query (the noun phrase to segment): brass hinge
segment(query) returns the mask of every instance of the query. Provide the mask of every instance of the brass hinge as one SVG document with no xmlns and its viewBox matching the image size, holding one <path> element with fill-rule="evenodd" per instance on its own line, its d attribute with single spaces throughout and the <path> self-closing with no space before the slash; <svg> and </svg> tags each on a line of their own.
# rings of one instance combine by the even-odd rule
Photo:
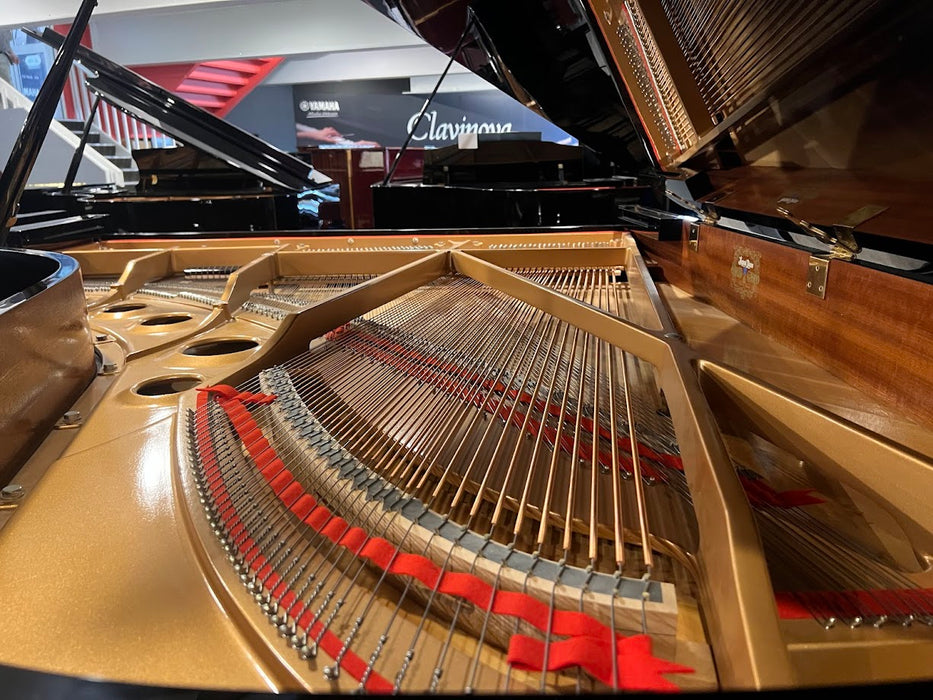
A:
<svg viewBox="0 0 933 700">
<path fill-rule="evenodd" d="M 831 247 L 830 252 L 823 254 L 811 255 L 808 262 L 806 292 L 824 300 L 826 294 L 829 264 L 833 259 L 851 261 L 863 250 L 853 235 L 854 227 L 883 211 L 887 208 L 875 205 L 866 205 L 847 216 L 842 223 L 833 225 L 830 232 L 796 216 L 784 207 L 778 206 L 776 211 L 794 223 L 802 230 Z"/>
<path fill-rule="evenodd" d="M 699 203 L 684 198 L 668 189 L 664 189 L 667 197 L 684 208 L 688 209 L 696 214 L 698 220 L 690 223 L 688 229 L 688 246 L 690 250 L 698 251 L 699 243 L 699 230 L 700 224 L 715 225 L 720 218 L 718 213 L 704 204 Z"/>
<path fill-rule="evenodd" d="M 809 259 L 808 266 L 806 288 L 807 293 L 824 299 L 826 291 L 829 265 L 832 258 L 828 256 L 811 255 Z"/>
<path fill-rule="evenodd" d="M 694 251 L 698 251 L 699 241 L 699 234 L 700 226 L 698 222 L 690 222 L 688 229 L 688 247 Z"/>
<path fill-rule="evenodd" d="M 778 206 L 777 212 L 795 224 L 806 233 L 811 235 L 820 241 L 833 247 L 829 255 L 835 259 L 851 260 L 861 251 L 861 247 L 855 239 L 853 233 L 854 225 L 847 223 L 837 224 L 832 227 L 832 233 L 816 226 L 811 223 L 796 216 L 785 208 Z"/>
<path fill-rule="evenodd" d="M 719 213 L 704 204 L 689 200 L 675 193 L 669 189 L 665 189 L 665 195 L 670 199 L 682 207 L 692 211 L 697 216 L 701 223 L 708 224 L 713 224 L 720 219 Z"/>
</svg>

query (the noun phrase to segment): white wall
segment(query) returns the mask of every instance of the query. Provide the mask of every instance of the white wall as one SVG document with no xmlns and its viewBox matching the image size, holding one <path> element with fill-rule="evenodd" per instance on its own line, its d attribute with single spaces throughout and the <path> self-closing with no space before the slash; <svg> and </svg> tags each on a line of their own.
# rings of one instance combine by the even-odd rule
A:
<svg viewBox="0 0 933 700">
<path fill-rule="evenodd" d="M 78 143 L 78 138 L 59 125 L 59 128 L 51 128 L 47 133 L 28 180 L 27 185 L 56 185 L 63 183 Z M 75 184 L 100 184 L 113 183 L 123 186 L 123 173 L 97 153 L 87 147 L 76 175 Z M 27 110 L 22 108 L 0 109 L 0 164 L 6 164 L 12 151 L 27 115 Z"/>
<path fill-rule="evenodd" d="M 135 0 L 116 3 L 112 0 L 101 0 L 90 21 L 94 50 L 123 65 L 184 62 L 240 57 L 258 57 L 415 46 L 426 46 L 421 39 L 359 0 L 229 0 L 225 2 L 202 2 L 158 0 L 144 10 L 128 11 L 141 4 Z M 0 0 L 0 24 L 32 25 L 72 20 L 72 15 L 60 16 L 61 5 L 78 7 L 78 0 L 35 0 L 34 5 L 44 9 L 26 13 L 25 8 L 33 8 L 33 0 Z M 125 7 L 124 11 L 113 12 L 114 6 Z M 24 8 L 22 12 L 11 11 L 16 6 Z"/>
<path fill-rule="evenodd" d="M 95 51 L 123 65 L 199 61 L 219 58 L 281 56 L 324 52 L 420 45 L 425 44 L 412 33 L 388 19 L 359 0 L 265 0 L 246 4 L 233 3 L 219 7 L 193 7 L 180 10 L 147 14 L 142 22 L 139 15 L 114 15 L 101 18 L 91 29 Z"/>
</svg>

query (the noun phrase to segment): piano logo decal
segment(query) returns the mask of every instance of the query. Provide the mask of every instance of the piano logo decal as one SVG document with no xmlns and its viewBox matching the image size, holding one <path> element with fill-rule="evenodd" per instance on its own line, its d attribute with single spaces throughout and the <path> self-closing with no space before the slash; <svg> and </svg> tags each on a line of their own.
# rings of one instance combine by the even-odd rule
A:
<svg viewBox="0 0 933 700">
<path fill-rule="evenodd" d="M 301 100 L 299 104 L 299 109 L 306 114 L 306 118 L 319 117 L 338 117 L 340 113 L 340 104 L 338 100 Z"/>
<path fill-rule="evenodd" d="M 735 246 L 731 270 L 731 282 L 733 290 L 743 299 L 750 299 L 756 297 L 760 278 L 761 254 L 757 251 L 752 250 L 743 246 Z"/>
<path fill-rule="evenodd" d="M 426 112 L 419 125 L 418 132 L 412 135 L 412 141 L 441 141 L 456 140 L 460 134 L 475 133 L 481 134 L 488 133 L 512 133 L 512 122 L 468 122 L 468 117 L 464 114 L 459 122 L 443 122 L 438 119 L 438 113 L 436 109 Z M 419 118 L 419 113 L 414 113 L 407 123 L 407 130 L 411 132 Z"/>
</svg>

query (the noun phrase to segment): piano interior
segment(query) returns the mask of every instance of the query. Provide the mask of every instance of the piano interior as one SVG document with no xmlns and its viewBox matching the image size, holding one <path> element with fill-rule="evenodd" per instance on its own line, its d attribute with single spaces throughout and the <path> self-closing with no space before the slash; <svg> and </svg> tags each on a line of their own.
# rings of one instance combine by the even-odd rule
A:
<svg viewBox="0 0 933 700">
<path fill-rule="evenodd" d="M 550 26 L 543 47 L 569 61 L 588 96 L 586 104 L 555 104 L 554 63 L 528 64 L 526 36 L 510 44 L 502 2 L 373 2 L 464 62 L 570 128 L 569 112 L 617 91 L 574 127 L 611 153 L 597 187 L 620 181 L 619 217 L 600 226 L 237 232 L 112 231 L 3 249 L 1 434 L 0 576 L 0 663 L 9 668 L 144 686 L 246 692 L 555 693 L 775 690 L 899 684 L 933 679 L 933 380 L 929 221 L 920 208 L 930 149 L 879 157 L 915 120 L 850 148 L 852 168 L 842 163 L 838 143 L 815 142 L 793 153 L 790 137 L 846 136 L 832 119 L 884 82 L 879 72 L 916 50 L 917 20 L 930 11 L 878 0 L 814 7 L 807 3 L 707 3 L 678 0 L 521 2 L 528 27 Z M 884 36 L 901 36 L 835 77 L 836 94 L 816 90 L 832 77 L 814 67 Z M 912 92 L 890 91 L 890 108 L 902 107 L 917 87 Z M 903 74 L 928 79 L 930 68 L 908 63 Z M 885 120 L 864 111 L 866 134 Z M 585 46 L 592 66 L 570 52 Z"/>
</svg>

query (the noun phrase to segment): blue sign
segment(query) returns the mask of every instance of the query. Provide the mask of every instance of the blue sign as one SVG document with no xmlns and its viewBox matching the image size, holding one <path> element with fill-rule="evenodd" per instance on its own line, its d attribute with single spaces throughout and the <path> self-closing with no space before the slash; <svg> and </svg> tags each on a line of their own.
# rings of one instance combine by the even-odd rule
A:
<svg viewBox="0 0 933 700">
<path fill-rule="evenodd" d="M 48 72 L 48 67 L 46 62 L 47 58 L 45 52 L 38 52 L 36 53 L 26 53 L 20 55 L 19 71 L 21 87 L 21 92 L 31 100 L 35 100 L 38 94 L 40 88 Z"/>
</svg>

